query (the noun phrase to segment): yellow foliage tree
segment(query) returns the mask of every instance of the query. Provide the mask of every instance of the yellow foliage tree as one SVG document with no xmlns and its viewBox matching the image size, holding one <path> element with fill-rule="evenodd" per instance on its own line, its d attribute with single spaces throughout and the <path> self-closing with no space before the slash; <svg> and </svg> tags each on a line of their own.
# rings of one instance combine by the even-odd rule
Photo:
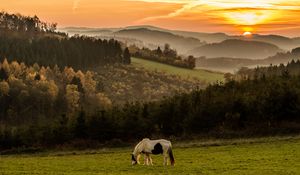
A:
<svg viewBox="0 0 300 175">
<path fill-rule="evenodd" d="M 1 83 L 0 81 L 0 96 L 8 95 L 9 93 L 9 85 L 6 81 L 2 81 Z"/>
<path fill-rule="evenodd" d="M 66 86 L 66 97 L 68 108 L 68 112 L 69 110 L 70 114 L 74 114 L 74 113 L 79 107 L 80 93 L 78 91 L 77 85 L 70 85 L 70 84 Z"/>
</svg>

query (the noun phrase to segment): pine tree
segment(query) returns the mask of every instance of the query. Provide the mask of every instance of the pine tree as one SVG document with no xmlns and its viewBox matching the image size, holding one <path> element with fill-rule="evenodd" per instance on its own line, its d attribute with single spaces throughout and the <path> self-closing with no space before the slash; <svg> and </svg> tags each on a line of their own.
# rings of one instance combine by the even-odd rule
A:
<svg viewBox="0 0 300 175">
<path fill-rule="evenodd" d="M 75 126 L 74 130 L 75 129 L 74 133 L 75 131 L 75 137 L 78 138 L 85 138 L 86 136 L 86 129 L 87 129 L 86 127 L 85 116 L 86 118 L 85 113 L 82 109 L 77 119 Z"/>
<path fill-rule="evenodd" d="M 159 57 L 162 56 L 162 52 L 163 53 L 160 47 L 158 47 L 156 51 L 156 53 Z"/>
<path fill-rule="evenodd" d="M 123 53 L 123 63 L 126 64 L 131 64 L 131 56 L 128 48 L 127 46 Z"/>
<path fill-rule="evenodd" d="M 8 78 L 8 76 L 5 70 L 1 68 L 0 69 L 0 80 L 7 80 Z"/>
</svg>

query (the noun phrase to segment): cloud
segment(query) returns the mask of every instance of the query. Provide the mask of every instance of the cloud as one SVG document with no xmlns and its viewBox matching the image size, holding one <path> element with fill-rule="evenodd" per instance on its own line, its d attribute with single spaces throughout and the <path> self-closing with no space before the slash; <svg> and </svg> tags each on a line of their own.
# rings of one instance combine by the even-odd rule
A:
<svg viewBox="0 0 300 175">
<path fill-rule="evenodd" d="M 141 23 L 149 21 L 153 21 L 153 20 L 169 18 L 176 17 L 189 10 L 202 4 L 204 4 L 199 1 L 189 1 L 189 3 L 184 4 L 181 8 L 175 11 L 165 15 L 157 16 L 148 17 L 141 20 L 137 21 L 137 23 Z M 152 0 L 151 2 L 153 2 Z M 165 0 L 164 2 L 166 2 Z M 169 0 L 168 2 L 170 2 Z M 173 2 L 175 2 L 174 0 Z"/>
<path fill-rule="evenodd" d="M 254 25 L 262 23 L 270 22 L 277 19 L 282 19 L 283 15 L 298 13 L 300 8 L 300 2 L 297 0 L 241 0 L 176 0 L 134 0 L 136 1 L 149 2 L 172 3 L 178 4 L 182 4 L 182 7 L 174 11 L 167 14 L 155 16 L 150 16 L 137 21 L 135 23 L 142 23 L 154 21 L 162 19 L 167 19 L 174 18 L 178 17 L 187 19 L 195 19 L 195 16 L 200 16 L 204 21 L 206 16 L 210 23 L 218 22 L 215 20 L 211 20 L 217 18 L 225 23 L 235 24 Z M 299 17 L 299 14 L 295 15 Z"/>
</svg>

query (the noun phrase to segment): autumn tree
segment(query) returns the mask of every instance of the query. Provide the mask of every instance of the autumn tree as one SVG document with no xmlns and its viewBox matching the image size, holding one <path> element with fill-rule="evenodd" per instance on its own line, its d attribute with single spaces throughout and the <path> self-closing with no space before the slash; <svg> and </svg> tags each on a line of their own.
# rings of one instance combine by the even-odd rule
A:
<svg viewBox="0 0 300 175">
<path fill-rule="evenodd" d="M 66 98 L 68 106 L 68 111 L 70 114 L 70 116 L 73 116 L 78 109 L 80 105 L 79 103 L 80 97 L 80 93 L 78 91 L 77 85 L 70 85 L 70 84 L 66 86 Z"/>
</svg>

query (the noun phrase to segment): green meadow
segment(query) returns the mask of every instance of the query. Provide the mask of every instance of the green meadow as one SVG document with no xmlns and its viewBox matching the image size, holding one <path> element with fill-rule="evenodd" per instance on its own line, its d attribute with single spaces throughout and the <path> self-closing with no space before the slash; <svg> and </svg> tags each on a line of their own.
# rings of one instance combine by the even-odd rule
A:
<svg viewBox="0 0 300 175">
<path fill-rule="evenodd" d="M 194 70 L 189 69 L 181 68 L 170 65 L 165 64 L 147 60 L 138 58 L 131 57 L 132 65 L 140 67 L 143 67 L 148 70 L 165 72 L 165 73 L 169 74 L 178 75 L 184 78 L 196 78 L 210 83 L 213 82 L 219 81 L 223 81 L 224 77 L 222 76 L 225 76 L 221 73 L 210 71 L 199 69 L 192 69 Z"/>
<path fill-rule="evenodd" d="M 292 137 L 290 138 L 260 139 L 252 141 L 224 141 L 207 143 L 193 143 L 181 144 L 175 143 L 173 144 L 176 163 L 175 167 L 168 166 L 164 168 L 163 163 L 162 156 L 152 156 L 154 162 L 154 166 L 148 166 L 140 165 L 132 166 L 130 159 L 131 148 L 116 148 L 82 151 L 54 152 L 55 151 L 26 155 L 2 155 L 0 159 L 0 175 L 29 174 L 53 174 L 76 175 L 117 174 L 119 175 L 134 174 L 193 174 L 218 175 L 223 174 L 227 175 L 240 174 L 262 175 L 291 174 L 300 174 L 300 137 Z"/>
</svg>

